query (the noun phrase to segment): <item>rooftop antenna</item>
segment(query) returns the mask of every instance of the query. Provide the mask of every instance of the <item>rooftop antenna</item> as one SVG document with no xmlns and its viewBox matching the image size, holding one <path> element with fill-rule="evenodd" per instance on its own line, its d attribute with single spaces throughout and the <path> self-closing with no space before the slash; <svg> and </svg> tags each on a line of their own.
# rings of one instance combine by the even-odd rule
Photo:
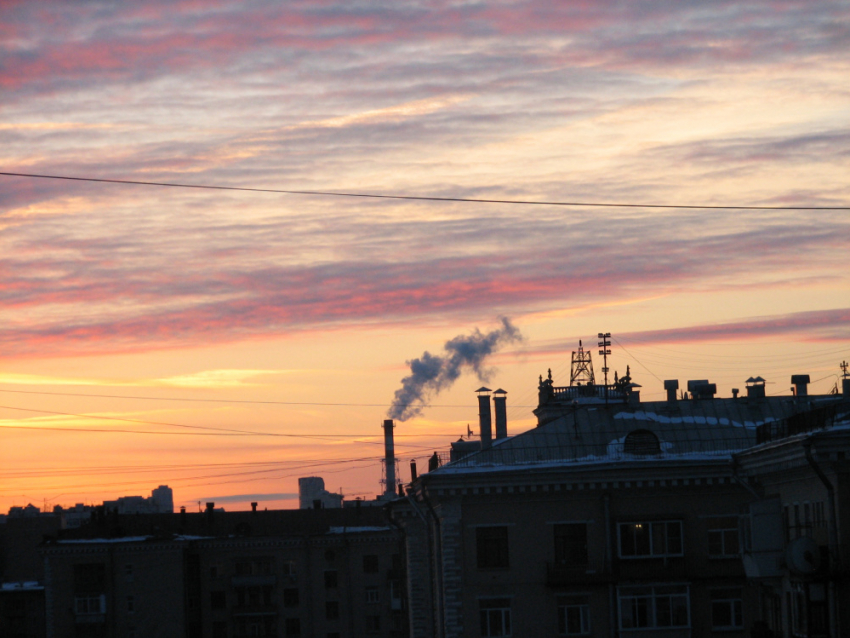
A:
<svg viewBox="0 0 850 638">
<path fill-rule="evenodd" d="M 840 364 L 840 368 L 842 369 L 843 374 L 843 378 L 848 378 L 850 375 L 848 372 L 848 364 L 846 360 Z"/>
<path fill-rule="evenodd" d="M 578 350 L 572 352 L 570 386 L 574 386 L 582 381 L 591 386 L 595 385 L 595 380 L 593 368 L 591 352 L 589 351 L 585 352 L 582 345 L 582 341 L 580 339 Z"/>
<path fill-rule="evenodd" d="M 611 332 L 605 333 L 598 333 L 598 337 L 600 340 L 598 344 L 599 348 L 600 348 L 599 353 L 603 358 L 603 366 L 602 370 L 604 374 L 604 394 L 606 406 L 608 403 L 608 378 L 607 376 L 609 369 L 607 365 L 607 356 L 611 354 L 610 345 Z"/>
</svg>

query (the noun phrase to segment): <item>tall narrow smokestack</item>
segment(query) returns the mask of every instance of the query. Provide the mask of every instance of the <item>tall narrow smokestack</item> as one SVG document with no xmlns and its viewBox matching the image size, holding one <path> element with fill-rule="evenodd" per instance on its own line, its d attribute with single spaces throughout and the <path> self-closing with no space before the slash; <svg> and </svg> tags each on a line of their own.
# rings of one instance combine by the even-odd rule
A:
<svg viewBox="0 0 850 638">
<path fill-rule="evenodd" d="M 486 449 L 492 446 L 492 423 L 490 403 L 490 388 L 482 387 L 476 391 L 478 394 L 480 431 L 481 449 Z"/>
<path fill-rule="evenodd" d="M 389 497 L 394 497 L 396 494 L 396 487 L 394 445 L 394 440 L 393 433 L 394 423 L 392 419 L 388 419 L 383 421 L 385 450 L 385 475 L 386 481 L 384 494 Z"/>
<path fill-rule="evenodd" d="M 502 389 L 498 389 L 493 394 L 493 401 L 495 409 L 495 436 L 496 440 L 504 439 L 508 437 L 507 430 L 506 397 L 507 392 Z"/>
</svg>

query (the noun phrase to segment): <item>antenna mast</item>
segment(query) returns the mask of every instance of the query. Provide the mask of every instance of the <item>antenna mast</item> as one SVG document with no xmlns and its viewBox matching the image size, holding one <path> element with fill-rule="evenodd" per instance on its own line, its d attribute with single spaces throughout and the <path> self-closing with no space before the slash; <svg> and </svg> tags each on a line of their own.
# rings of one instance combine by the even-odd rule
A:
<svg viewBox="0 0 850 638">
<path fill-rule="evenodd" d="M 587 385 L 595 386 L 595 381 L 591 353 L 590 351 L 585 352 L 580 339 L 578 350 L 572 352 L 570 386 L 574 386 L 579 382 L 585 381 Z"/>
<path fill-rule="evenodd" d="M 603 358 L 603 366 L 602 370 L 604 374 L 604 393 L 606 406 L 608 402 L 608 379 L 607 375 L 609 371 L 607 364 L 607 356 L 611 354 L 610 345 L 611 332 L 606 333 L 598 333 L 598 337 L 601 341 L 597 344 L 600 348 L 599 353 Z"/>
</svg>

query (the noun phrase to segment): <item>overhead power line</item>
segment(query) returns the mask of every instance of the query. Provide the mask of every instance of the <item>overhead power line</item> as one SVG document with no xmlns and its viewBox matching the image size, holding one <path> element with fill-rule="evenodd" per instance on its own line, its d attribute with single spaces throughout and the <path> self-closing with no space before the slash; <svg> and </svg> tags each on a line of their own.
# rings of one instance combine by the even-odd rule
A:
<svg viewBox="0 0 850 638">
<path fill-rule="evenodd" d="M 351 407 L 368 407 L 387 408 L 386 404 L 367 403 L 327 402 L 309 402 L 262 400 L 247 400 L 175 397 L 151 397 L 145 396 L 58 392 L 16 390 L 0 388 L 0 392 L 23 394 L 99 398 L 164 401 L 199 402 L 234 404 L 284 405 L 293 406 Z M 429 404 L 427 408 L 462 408 L 471 409 L 471 404 Z M 514 405 L 510 407 L 520 407 L 533 408 L 537 405 Z"/>
<path fill-rule="evenodd" d="M 734 210 L 764 210 L 781 211 L 804 210 L 850 210 L 850 206 L 769 206 L 669 204 L 584 202 L 572 201 L 548 201 L 447 197 L 411 195 L 397 195 L 373 193 L 360 193 L 339 191 L 295 190 L 214 185 L 98 178 L 9 172 L 0 172 L 0 176 L 34 178 L 115 184 L 182 188 L 303 195 L 374 199 L 427 201 L 549 206 L 574 207 L 638 208 L 671 209 Z"/>
<path fill-rule="evenodd" d="M 244 430 L 206 426 L 196 426 L 184 424 L 98 415 L 74 413 L 0 405 L 0 409 L 4 409 L 60 416 L 68 416 L 81 418 L 134 423 L 149 425 L 159 425 L 196 430 L 203 430 L 207 432 L 176 432 L 109 429 L 63 428 L 44 426 L 22 426 L 0 425 L 0 428 L 20 429 L 55 430 L 64 431 L 119 432 L 154 434 L 173 434 L 215 436 L 262 436 L 292 438 L 305 438 L 315 440 L 329 440 L 347 438 L 384 437 L 381 433 L 351 434 L 301 434 L 249 431 Z M 395 434 L 394 437 L 425 437 L 454 436 L 447 433 L 430 433 L 426 434 Z"/>
</svg>

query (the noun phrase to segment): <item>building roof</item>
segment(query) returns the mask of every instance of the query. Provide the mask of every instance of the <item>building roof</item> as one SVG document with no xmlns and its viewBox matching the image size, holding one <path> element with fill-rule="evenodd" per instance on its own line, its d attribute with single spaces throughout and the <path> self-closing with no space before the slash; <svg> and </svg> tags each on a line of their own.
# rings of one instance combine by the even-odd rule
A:
<svg viewBox="0 0 850 638">
<path fill-rule="evenodd" d="M 733 454 L 749 448 L 777 433 L 787 432 L 795 428 L 811 430 L 831 425 L 835 414 L 835 406 L 848 404 L 840 397 L 808 397 L 805 401 L 791 397 L 768 397 L 757 399 L 711 399 L 653 402 L 631 405 L 624 404 L 563 406 L 560 415 L 546 423 L 514 437 L 494 442 L 492 447 L 468 454 L 433 471 L 438 474 L 475 472 L 498 468 L 507 470 L 534 467 L 608 463 L 624 461 L 654 463 L 666 460 L 728 461 Z M 793 426 L 798 420 L 803 425 Z"/>
</svg>

